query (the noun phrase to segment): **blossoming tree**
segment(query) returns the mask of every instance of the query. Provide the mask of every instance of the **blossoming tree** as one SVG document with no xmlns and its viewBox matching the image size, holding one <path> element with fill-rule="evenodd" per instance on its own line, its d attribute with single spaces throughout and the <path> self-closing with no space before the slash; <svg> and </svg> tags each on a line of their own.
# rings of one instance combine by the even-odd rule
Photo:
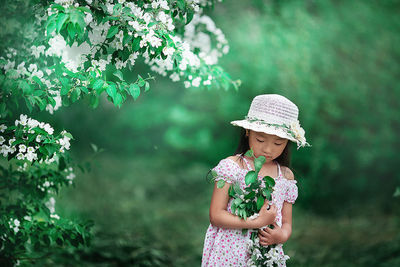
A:
<svg viewBox="0 0 400 267">
<path fill-rule="evenodd" d="M 130 96 L 135 100 L 144 92 L 148 91 L 154 78 L 151 74 L 137 72 L 135 65 L 137 60 L 144 61 L 156 75 L 168 76 L 174 82 L 183 82 L 186 87 L 223 88 L 238 88 L 239 82 L 234 80 L 217 64 L 220 57 L 229 51 L 229 46 L 222 31 L 216 27 L 212 19 L 203 13 L 206 8 L 212 6 L 214 1 L 202 0 L 140 0 L 136 1 L 114 0 L 33 0 L 23 1 L 16 6 L 6 2 L 3 8 L 16 10 L 24 6 L 30 10 L 25 12 L 25 33 L 14 32 L 12 37 L 1 43 L 0 58 L 0 133 L 0 153 L 2 157 L 0 168 L 0 256 L 2 263 L 15 264 L 20 259 L 34 258 L 41 255 L 47 246 L 74 246 L 87 245 L 90 240 L 91 222 L 80 223 L 58 216 L 55 210 L 55 196 L 61 187 L 73 184 L 75 165 L 68 152 L 72 135 L 64 130 L 57 132 L 47 122 L 40 122 L 31 117 L 41 110 L 52 114 L 62 106 L 67 106 L 76 101 L 86 100 L 93 109 L 98 106 L 100 98 L 104 97 L 119 108 Z M 134 81 L 125 79 L 123 72 L 128 70 L 136 74 Z M 20 114 L 24 108 L 30 115 Z"/>
</svg>

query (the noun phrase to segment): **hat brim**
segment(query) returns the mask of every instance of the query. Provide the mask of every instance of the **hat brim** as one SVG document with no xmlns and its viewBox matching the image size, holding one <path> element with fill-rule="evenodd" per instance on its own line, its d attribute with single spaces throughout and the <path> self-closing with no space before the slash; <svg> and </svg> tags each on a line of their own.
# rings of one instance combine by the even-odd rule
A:
<svg viewBox="0 0 400 267">
<path fill-rule="evenodd" d="M 237 120 L 235 121 L 231 121 L 230 123 L 235 126 L 239 126 L 240 127 L 258 132 L 261 132 L 278 136 L 289 140 L 298 144 L 299 142 L 300 141 L 294 138 L 283 129 L 278 127 L 270 126 L 263 124 L 259 124 L 255 122 L 251 122 L 247 120 Z"/>
</svg>

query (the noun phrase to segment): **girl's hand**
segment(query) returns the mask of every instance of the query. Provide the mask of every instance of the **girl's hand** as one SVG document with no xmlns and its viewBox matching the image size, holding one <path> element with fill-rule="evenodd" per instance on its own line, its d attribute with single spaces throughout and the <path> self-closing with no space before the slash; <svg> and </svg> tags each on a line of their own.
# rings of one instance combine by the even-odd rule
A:
<svg viewBox="0 0 400 267">
<path fill-rule="evenodd" d="M 281 244 L 285 243 L 288 239 L 288 237 L 285 231 L 274 222 L 273 224 L 274 228 L 272 229 L 268 227 L 264 229 L 260 229 L 258 232 L 259 242 L 262 246 L 266 246 L 274 244 Z"/>
<path fill-rule="evenodd" d="M 264 205 L 262 207 L 259 212 L 259 217 L 256 218 L 255 221 L 257 228 L 259 228 L 273 223 L 277 214 L 277 209 L 275 205 L 269 205 L 269 203 L 269 201 L 265 201 Z M 268 207 L 269 206 L 269 210 L 268 208 L 267 210 Z"/>
</svg>

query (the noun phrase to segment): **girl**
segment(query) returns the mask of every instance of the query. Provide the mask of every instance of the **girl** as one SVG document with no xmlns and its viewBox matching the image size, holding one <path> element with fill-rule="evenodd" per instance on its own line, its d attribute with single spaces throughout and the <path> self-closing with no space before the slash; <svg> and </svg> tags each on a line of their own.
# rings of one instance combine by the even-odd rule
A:
<svg viewBox="0 0 400 267">
<path fill-rule="evenodd" d="M 244 120 L 232 121 L 231 124 L 242 127 L 242 134 L 236 154 L 220 161 L 218 165 L 213 169 L 218 175 L 215 182 L 222 179 L 226 182 L 222 188 L 218 188 L 215 184 L 209 212 L 210 224 L 205 237 L 202 260 L 202 266 L 244 266 L 253 264 L 247 251 L 247 245 L 250 238 L 250 231 L 242 235 L 242 229 L 256 229 L 271 224 L 275 225 L 273 229 L 267 228 L 258 231 L 259 243 L 264 246 L 276 244 L 281 255 L 283 255 L 282 244 L 286 242 L 291 235 L 292 227 L 292 205 L 297 198 L 297 188 L 293 173 L 288 167 L 290 163 L 290 148 L 289 141 L 297 142 L 297 147 L 310 146 L 306 141 L 303 130 L 298 121 L 298 107 L 284 96 L 273 94 L 255 96 L 252 102 L 248 114 Z M 239 182 L 242 189 L 246 188 L 245 175 L 250 170 L 254 170 L 254 161 L 243 154 L 252 147 L 255 157 L 264 156 L 266 160 L 259 173 L 259 180 L 268 175 L 275 178 L 274 191 L 272 195 L 272 203 L 265 202 L 257 218 L 244 220 L 231 213 L 231 204 L 233 199 L 229 199 L 228 191 L 230 186 L 233 182 Z M 283 259 L 279 266 L 286 266 Z"/>
</svg>

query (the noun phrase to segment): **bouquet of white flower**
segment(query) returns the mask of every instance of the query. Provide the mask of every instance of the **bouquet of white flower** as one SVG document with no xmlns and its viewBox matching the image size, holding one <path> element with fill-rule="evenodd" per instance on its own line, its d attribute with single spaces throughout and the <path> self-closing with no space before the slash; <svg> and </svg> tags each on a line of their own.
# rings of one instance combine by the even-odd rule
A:
<svg viewBox="0 0 400 267">
<path fill-rule="evenodd" d="M 244 219 L 254 219 L 258 217 L 258 214 L 265 201 L 272 201 L 272 196 L 273 188 L 275 185 L 275 181 L 271 176 L 266 176 L 261 180 L 258 179 L 258 174 L 266 160 L 264 156 L 256 157 L 251 149 L 245 153 L 246 156 L 254 158 L 254 164 L 255 170 L 250 170 L 245 177 L 246 188 L 242 190 L 238 181 L 233 182 L 229 189 L 229 195 L 233 200 L 231 206 L 231 212 Z M 248 252 L 251 256 L 247 263 L 248 266 L 278 266 L 285 263 L 289 256 L 285 255 L 278 250 L 275 245 L 264 246 L 260 245 L 258 235 L 257 237 L 258 229 L 251 230 L 250 238 L 247 244 Z M 218 188 L 222 188 L 225 184 L 225 180 L 220 180 L 216 183 Z M 214 179 L 218 176 L 216 172 L 212 171 Z M 247 234 L 247 229 L 242 229 L 243 234 Z M 274 226 L 270 225 L 261 228 L 269 227 L 271 228 Z"/>
</svg>

